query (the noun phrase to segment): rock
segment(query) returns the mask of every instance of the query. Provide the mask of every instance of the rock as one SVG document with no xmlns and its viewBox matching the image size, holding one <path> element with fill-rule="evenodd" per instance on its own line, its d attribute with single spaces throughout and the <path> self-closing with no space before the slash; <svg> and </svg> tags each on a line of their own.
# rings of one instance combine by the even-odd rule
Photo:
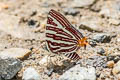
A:
<svg viewBox="0 0 120 80">
<path fill-rule="evenodd" d="M 21 70 L 22 66 L 21 62 L 20 61 L 20 60 L 12 58 L 5 59 L 1 59 L 0 57 L 0 74 L 2 78 L 7 79 L 12 79 L 17 73 L 17 72 Z"/>
<path fill-rule="evenodd" d="M 97 53 L 101 55 L 105 55 L 104 52 L 105 54 L 105 50 L 103 48 L 99 48 L 98 50 L 97 48 Z"/>
<path fill-rule="evenodd" d="M 118 61 L 114 66 L 112 71 L 113 75 L 117 77 L 118 79 L 116 80 L 119 80 L 120 78 L 120 61 Z"/>
<path fill-rule="evenodd" d="M 25 80 L 41 80 L 40 77 L 39 73 L 34 69 L 34 68 L 30 67 L 28 68 L 23 72 L 23 76 L 22 79 Z"/>
<path fill-rule="evenodd" d="M 105 15 L 103 16 L 109 17 L 115 19 L 119 19 L 120 17 L 120 13 L 119 15 L 120 11 L 120 8 L 119 10 L 120 6 L 120 0 L 112 1 L 114 0 L 109 0 L 105 2 L 101 9 L 100 14 L 101 15 Z"/>
<path fill-rule="evenodd" d="M 108 61 L 107 64 L 108 67 L 111 68 L 115 65 L 113 64 L 115 64 L 113 60 L 112 61 Z"/>
<path fill-rule="evenodd" d="M 71 3 L 73 4 L 69 4 L 73 7 L 85 7 L 91 5 L 96 1 L 94 0 L 75 0 Z"/>
<path fill-rule="evenodd" d="M 96 80 L 95 69 L 94 67 L 87 67 L 89 68 L 84 67 L 80 67 L 80 65 L 76 65 L 76 66 L 72 68 L 67 71 L 61 76 L 60 77 L 58 80 Z"/>
<path fill-rule="evenodd" d="M 89 43 L 92 47 L 95 47 L 97 45 L 96 42 L 97 41 L 90 40 Z"/>
<path fill-rule="evenodd" d="M 97 42 L 106 43 L 110 42 L 112 37 L 114 37 L 110 34 L 104 33 L 96 33 L 98 34 L 94 34 L 94 37 L 93 35 L 92 40 L 96 41 Z"/>
<path fill-rule="evenodd" d="M 79 28 L 82 29 L 89 30 L 87 31 L 94 32 L 102 32 L 103 31 L 102 28 L 103 24 L 102 26 L 103 20 L 96 15 L 89 15 L 87 16 L 82 16 L 80 21 L 80 25 Z M 93 18 L 93 16 L 94 16 L 94 17 Z"/>
<path fill-rule="evenodd" d="M 108 62 L 109 61 L 113 60 L 115 63 L 119 61 L 120 59 L 120 55 L 109 55 L 107 58 Z"/>
<path fill-rule="evenodd" d="M 29 49 L 17 48 L 11 48 L 9 49 L 5 49 L 4 51 L 0 52 L 0 57 L 3 58 L 10 58 L 23 59 L 27 57 L 28 57 L 31 52 Z"/>
<path fill-rule="evenodd" d="M 74 16 L 78 14 L 79 12 L 79 11 L 73 8 L 64 8 L 63 10 L 66 15 L 70 15 Z"/>
</svg>

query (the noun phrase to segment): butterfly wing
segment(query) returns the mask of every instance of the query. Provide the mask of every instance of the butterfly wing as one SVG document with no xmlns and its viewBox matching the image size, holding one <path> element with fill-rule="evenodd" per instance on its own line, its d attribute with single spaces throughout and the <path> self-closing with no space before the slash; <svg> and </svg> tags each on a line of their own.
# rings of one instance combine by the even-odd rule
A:
<svg viewBox="0 0 120 80">
<path fill-rule="evenodd" d="M 78 42 L 78 39 L 79 41 L 82 37 L 83 39 L 83 36 L 78 30 L 74 28 L 64 16 L 58 12 L 54 10 L 50 10 L 48 17 L 46 28 L 46 37 L 47 47 L 50 52 L 57 54 L 63 54 L 69 58 L 75 60 L 76 60 L 80 59 L 79 55 L 76 52 L 79 47 L 77 46 Z"/>
</svg>

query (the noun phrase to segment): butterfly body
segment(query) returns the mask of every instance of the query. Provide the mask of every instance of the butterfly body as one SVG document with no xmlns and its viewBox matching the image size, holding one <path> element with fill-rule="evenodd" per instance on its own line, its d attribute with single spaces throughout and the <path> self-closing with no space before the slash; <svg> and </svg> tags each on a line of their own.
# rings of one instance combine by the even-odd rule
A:
<svg viewBox="0 0 120 80">
<path fill-rule="evenodd" d="M 69 58 L 75 60 L 79 60 L 80 58 L 80 56 L 75 52 L 82 46 L 86 46 L 87 42 L 86 43 L 86 38 L 75 28 L 74 28 L 64 16 L 58 12 L 54 10 L 50 10 L 49 14 L 48 15 L 46 29 L 46 38 L 47 46 L 48 50 L 52 53 L 59 54 L 63 54 Z"/>
</svg>

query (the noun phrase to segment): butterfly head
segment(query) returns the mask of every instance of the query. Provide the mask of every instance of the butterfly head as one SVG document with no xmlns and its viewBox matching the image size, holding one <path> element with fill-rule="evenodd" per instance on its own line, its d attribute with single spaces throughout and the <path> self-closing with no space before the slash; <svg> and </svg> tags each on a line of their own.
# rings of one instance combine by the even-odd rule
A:
<svg viewBox="0 0 120 80">
<path fill-rule="evenodd" d="M 78 45 L 78 46 L 86 48 L 86 45 L 88 45 L 87 38 L 85 37 L 77 41 L 79 42 Z"/>
</svg>

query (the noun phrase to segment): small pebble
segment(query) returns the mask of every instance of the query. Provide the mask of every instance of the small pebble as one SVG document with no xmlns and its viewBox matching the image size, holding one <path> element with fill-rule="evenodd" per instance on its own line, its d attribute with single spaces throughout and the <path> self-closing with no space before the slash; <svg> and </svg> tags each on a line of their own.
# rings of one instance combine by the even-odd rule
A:
<svg viewBox="0 0 120 80">
<path fill-rule="evenodd" d="M 115 63 L 113 62 L 115 61 L 108 61 L 107 64 L 108 67 L 111 68 L 113 67 Z"/>
<path fill-rule="evenodd" d="M 41 80 L 40 77 L 39 73 L 33 68 L 31 67 L 27 68 L 23 73 L 23 75 L 22 80 Z"/>
<path fill-rule="evenodd" d="M 115 56 L 111 55 L 112 56 L 108 56 L 107 59 L 109 61 L 113 60 L 116 64 L 120 59 L 120 56 L 118 55 Z"/>
<path fill-rule="evenodd" d="M 30 26 L 34 26 L 36 23 L 37 22 L 33 20 L 29 20 L 31 21 L 28 21 L 28 25 Z"/>
<path fill-rule="evenodd" d="M 96 42 L 97 41 L 92 40 L 88 42 L 90 43 L 89 44 L 93 47 L 95 47 L 97 45 Z"/>
<path fill-rule="evenodd" d="M 97 51 L 97 53 L 101 55 L 105 55 L 104 52 L 105 54 L 105 50 L 103 48 L 99 48 Z"/>
</svg>

